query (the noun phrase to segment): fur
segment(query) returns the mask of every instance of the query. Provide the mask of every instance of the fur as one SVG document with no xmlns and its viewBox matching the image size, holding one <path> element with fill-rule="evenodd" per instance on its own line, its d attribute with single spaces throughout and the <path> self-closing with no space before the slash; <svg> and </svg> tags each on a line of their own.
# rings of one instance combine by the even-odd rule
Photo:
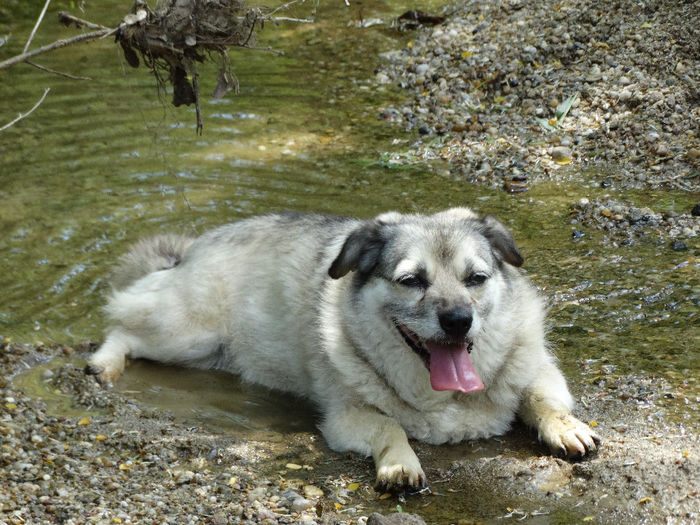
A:
<svg viewBox="0 0 700 525">
<path fill-rule="evenodd" d="M 481 218 L 466 208 L 456 208 L 432 215 L 404 215 L 392 211 L 369 221 L 314 214 L 264 215 L 221 227 L 198 238 L 161 237 L 137 244 L 122 260 L 115 288 L 106 308 L 110 329 L 102 347 L 90 357 L 86 370 L 105 382 L 117 380 L 129 356 L 194 367 L 225 369 L 248 381 L 305 396 L 318 405 L 323 417 L 321 430 L 330 447 L 374 456 L 378 485 L 391 489 L 416 489 L 425 485 L 425 475 L 407 437 L 438 445 L 503 434 L 518 414 L 555 452 L 578 457 L 596 449 L 599 437 L 571 415 L 573 400 L 545 340 L 543 301 L 517 268 L 524 262 L 509 231 L 491 215 Z M 438 354 L 454 360 L 459 379 L 448 379 Z"/>
</svg>

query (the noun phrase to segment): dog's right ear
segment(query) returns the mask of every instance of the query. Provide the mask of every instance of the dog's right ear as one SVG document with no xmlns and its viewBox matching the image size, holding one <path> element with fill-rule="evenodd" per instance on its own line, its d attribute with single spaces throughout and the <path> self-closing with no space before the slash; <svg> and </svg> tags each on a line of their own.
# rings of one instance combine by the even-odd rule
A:
<svg viewBox="0 0 700 525">
<path fill-rule="evenodd" d="M 369 274 L 376 266 L 386 241 L 381 233 L 385 223 L 375 220 L 358 227 L 352 231 L 346 239 L 340 252 L 329 268 L 328 273 L 331 278 L 338 279 L 344 276 L 351 271 L 358 271 L 362 274 Z"/>
</svg>

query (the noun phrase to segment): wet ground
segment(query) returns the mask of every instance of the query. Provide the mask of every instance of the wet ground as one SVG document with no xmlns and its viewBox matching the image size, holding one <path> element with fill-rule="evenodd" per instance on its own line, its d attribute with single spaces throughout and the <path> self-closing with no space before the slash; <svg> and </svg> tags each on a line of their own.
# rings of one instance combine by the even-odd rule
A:
<svg viewBox="0 0 700 525">
<path fill-rule="evenodd" d="M 700 516 L 697 432 L 700 395 L 697 319 L 697 238 L 682 229 L 699 194 L 676 187 L 610 188 L 611 172 L 569 169 L 567 176 L 532 176 L 524 193 L 503 192 L 501 161 L 489 161 L 492 150 L 499 159 L 508 153 L 493 136 L 482 159 L 496 168 L 499 184 L 460 177 L 450 158 L 420 161 L 426 145 L 451 156 L 441 139 L 386 122 L 386 107 L 415 106 L 404 88 L 377 82 L 378 52 L 404 49 L 419 34 L 397 32 L 389 22 L 407 7 L 389 3 L 345 8 L 319 5 L 317 25 L 272 28 L 261 35 L 288 55 L 235 55 L 234 67 L 241 83 L 241 95 L 205 104 L 204 136 L 195 136 L 193 112 L 160 104 L 146 71 L 123 71 L 110 41 L 47 55 L 45 65 L 94 77 L 85 85 L 22 66 L 4 74 L 0 90 L 3 123 L 32 106 L 47 84 L 53 88 L 45 103 L 31 116 L 0 135 L 1 272 L 0 332 L 3 336 L 0 389 L 0 468 L 8 481 L 0 489 L 0 518 L 10 523 L 23 521 L 124 523 L 156 521 L 225 523 L 232 515 L 253 521 L 361 521 L 373 510 L 415 512 L 431 523 L 527 521 L 532 523 L 607 522 L 693 522 Z M 251 387 L 222 374 L 171 369 L 140 362 L 131 365 L 114 391 L 104 392 L 80 371 L 92 341 L 99 341 L 110 265 L 136 237 L 162 231 L 200 232 L 242 216 L 284 209 L 370 216 L 388 209 L 428 211 L 465 204 L 498 216 L 512 228 L 525 256 L 525 269 L 551 301 L 551 340 L 578 401 L 577 415 L 600 431 L 606 443 L 592 460 L 573 464 L 548 456 L 531 432 L 520 426 L 503 438 L 443 448 L 414 444 L 430 479 L 431 493 L 400 499 L 373 492 L 371 460 L 330 452 L 317 432 L 314 409 L 303 402 Z M 10 56 L 31 29 L 35 14 L 18 10 L 9 14 Z M 116 1 L 89 13 L 95 21 L 121 17 Z M 683 171 L 683 184 L 693 184 L 693 159 L 685 155 L 672 156 Z M 70 33 L 44 22 L 36 46 Z M 648 173 L 659 179 L 670 163 Z M 671 235 L 665 224 L 678 223 L 679 231 Z M 425 2 L 425 9 L 439 9 L 440 2 Z"/>
<path fill-rule="evenodd" d="M 370 459 L 329 451 L 315 428 L 315 410 L 304 402 L 240 383 L 233 377 L 215 372 L 196 372 L 141 362 L 133 363 L 115 389 L 106 392 L 81 370 L 90 347 L 37 347 L 8 343 L 2 345 L 2 373 L 8 379 L 2 384 L 3 414 L 0 428 L 7 442 L 0 457 L 8 482 L 0 492 L 3 515 L 11 522 L 32 517 L 54 522 L 149 522 L 158 516 L 170 523 L 224 523 L 236 517 L 253 522 L 362 522 L 372 511 L 416 513 L 430 523 L 500 523 L 504 519 L 542 523 L 601 522 L 652 522 L 691 523 L 698 518 L 697 403 L 688 384 L 675 385 L 661 379 L 617 374 L 608 363 L 585 361 L 580 368 L 581 383 L 573 386 L 579 403 L 577 414 L 600 432 L 605 441 L 599 452 L 587 461 L 571 462 L 549 456 L 531 431 L 519 425 L 502 438 L 437 447 L 414 443 L 430 481 L 430 491 L 418 496 L 388 496 L 372 490 L 373 467 Z"/>
</svg>

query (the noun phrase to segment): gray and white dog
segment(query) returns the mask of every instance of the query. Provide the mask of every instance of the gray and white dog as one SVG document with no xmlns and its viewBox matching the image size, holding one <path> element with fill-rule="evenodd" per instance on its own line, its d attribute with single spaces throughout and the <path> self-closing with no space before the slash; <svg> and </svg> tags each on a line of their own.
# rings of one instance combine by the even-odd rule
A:
<svg viewBox="0 0 700 525">
<path fill-rule="evenodd" d="M 222 369 L 240 375 L 244 380 L 309 398 L 319 406 L 323 418 L 320 427 L 330 447 L 374 456 L 378 485 L 384 489 L 416 489 L 425 485 L 425 475 L 407 437 L 438 445 L 503 434 L 518 414 L 554 452 L 580 457 L 595 449 L 600 438 L 585 424 L 571 416 L 572 398 L 545 340 L 543 301 L 516 268 L 524 262 L 509 231 L 492 216 L 480 217 L 467 208 L 455 208 L 432 215 L 383 214 L 369 221 L 314 214 L 275 214 L 251 218 L 213 230 L 197 239 L 164 235 L 137 244 L 115 272 L 115 288 L 106 308 L 111 327 L 102 347 L 90 357 L 86 370 L 107 383 L 116 380 L 125 367 L 126 356 L 195 367 Z"/>
</svg>

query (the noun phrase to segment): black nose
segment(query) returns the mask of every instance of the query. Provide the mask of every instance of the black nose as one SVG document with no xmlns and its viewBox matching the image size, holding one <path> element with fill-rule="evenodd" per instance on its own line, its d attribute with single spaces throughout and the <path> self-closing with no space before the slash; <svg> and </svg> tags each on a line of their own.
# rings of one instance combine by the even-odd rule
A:
<svg viewBox="0 0 700 525">
<path fill-rule="evenodd" d="M 440 313 L 438 316 L 440 325 L 447 335 L 456 338 L 462 338 L 466 336 L 472 324 L 472 316 L 470 312 L 463 308 L 455 308 Z"/>
</svg>

